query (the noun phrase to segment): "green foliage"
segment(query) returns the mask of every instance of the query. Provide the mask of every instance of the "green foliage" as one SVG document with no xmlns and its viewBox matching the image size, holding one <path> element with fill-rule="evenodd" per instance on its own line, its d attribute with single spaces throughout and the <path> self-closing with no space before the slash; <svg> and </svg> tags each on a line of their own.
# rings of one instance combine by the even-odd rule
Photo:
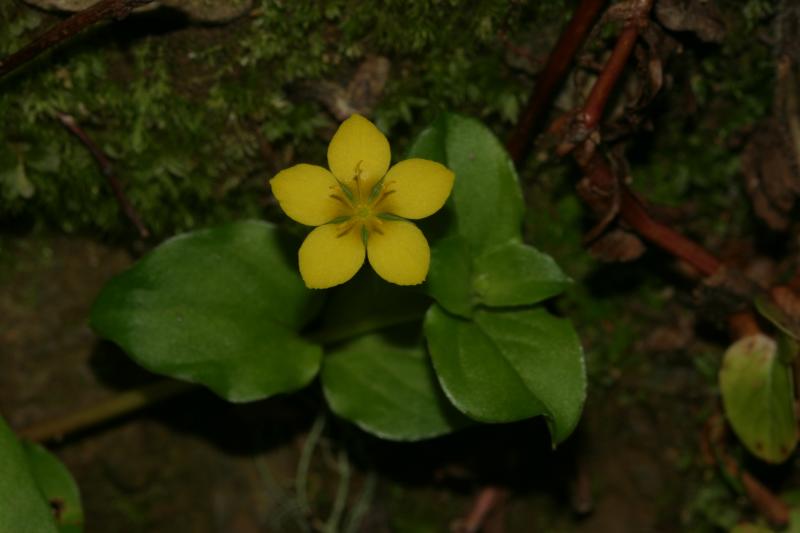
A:
<svg viewBox="0 0 800 533">
<path fill-rule="evenodd" d="M 60 533 L 81 533 L 83 529 L 83 514 L 78 486 L 67 469 L 60 461 L 41 446 L 36 444 L 23 443 L 23 448 L 26 454 L 28 464 L 38 488 L 54 510 L 56 515 L 56 523 Z"/>
<path fill-rule="evenodd" d="M 446 225 L 431 244 L 432 252 L 429 292 L 444 309 L 435 306 L 427 313 L 425 330 L 435 367 L 444 388 L 452 402 L 467 415 L 482 421 L 509 421 L 542 414 L 547 415 L 554 442 L 559 442 L 569 435 L 577 422 L 585 396 L 585 376 L 582 353 L 578 339 L 569 323 L 558 321 L 542 309 L 486 310 L 477 307 L 483 305 L 492 307 L 529 306 L 561 292 L 568 286 L 569 280 L 548 256 L 521 242 L 523 204 L 514 167 L 499 141 L 480 122 L 448 113 L 419 135 L 408 156 L 437 160 L 455 172 L 456 178 L 452 195 L 445 208 L 437 216 L 439 225 Z M 547 382 L 559 384 L 556 391 L 548 388 Z"/>
<path fill-rule="evenodd" d="M 472 320 L 463 320 L 434 305 L 426 316 L 425 330 L 432 359 L 443 388 L 455 406 L 471 417 L 484 422 L 509 422 L 540 415 L 546 415 L 554 443 L 563 441 L 574 429 L 579 419 L 586 391 L 582 351 L 576 333 L 568 321 L 556 318 L 540 308 L 508 311 L 480 310 L 475 312 Z"/>
<path fill-rule="evenodd" d="M 437 216 L 439 225 L 448 225 L 432 243 L 432 259 L 429 277 L 429 293 L 450 312 L 467 317 L 475 305 L 482 304 L 498 307 L 518 305 L 531 305 L 563 291 L 570 281 L 550 258 L 521 242 L 521 228 L 524 207 L 514 166 L 499 141 L 478 121 L 448 114 L 439 118 L 432 127 L 422 132 L 410 150 L 409 157 L 420 157 L 438 161 L 453 170 L 456 176 L 453 192 L 445 208 Z"/>
<path fill-rule="evenodd" d="M 794 390 L 791 367 L 782 355 L 780 348 L 774 341 L 761 334 L 740 339 L 727 350 L 719 376 L 720 388 L 726 415 L 737 435 L 751 453 L 768 462 L 777 463 L 785 461 L 793 452 L 798 440 L 794 403 Z"/>
<path fill-rule="evenodd" d="M 438 307 L 420 288 L 389 286 L 370 272 L 362 272 L 352 283 L 330 291 L 322 313 L 296 273 L 293 258 L 298 245 L 275 226 L 257 222 L 243 222 L 188 234 L 165 242 L 130 270 L 109 282 L 93 307 L 91 324 L 98 333 L 122 346 L 133 359 L 152 371 L 203 384 L 231 401 L 248 401 L 296 389 L 309 383 L 321 367 L 322 387 L 333 411 L 380 437 L 412 441 L 444 434 L 471 423 L 469 418 L 486 422 L 504 422 L 545 414 L 555 443 L 564 440 L 576 426 L 585 396 L 585 376 L 581 347 L 571 324 L 534 305 L 562 291 L 569 282 L 550 257 L 521 242 L 522 205 L 517 179 L 507 155 L 491 132 L 475 120 L 449 114 L 421 135 L 417 148 L 433 138 L 443 149 L 441 161 L 457 173 L 454 199 L 429 229 L 432 234 L 462 240 L 464 257 L 451 258 L 439 248 L 448 238 L 433 241 L 432 250 L 439 258 L 441 293 L 432 282 L 427 290 L 435 299 L 463 302 L 465 321 Z M 316 329 L 303 335 L 333 347 L 320 362 L 320 348 L 299 335 L 302 327 L 314 319 Z M 469 274 L 457 283 L 447 282 L 447 271 L 463 262 Z M 484 207 L 468 193 L 479 192 L 490 203 Z M 414 324 L 397 332 L 385 328 L 402 323 Z M 511 206 L 503 216 L 496 215 L 499 206 Z M 423 332 L 433 364 L 424 351 Z"/>
<path fill-rule="evenodd" d="M 0 470 L 3 474 L 0 479 L 0 531 L 19 533 L 81 533 L 82 513 L 77 486 L 64 466 L 40 446 L 25 444 L 19 441 L 0 416 Z M 55 517 L 50 503 L 57 503 L 59 512 Z"/>
<path fill-rule="evenodd" d="M 141 365 L 155 372 L 206 385 L 221 396 L 232 401 L 249 401 L 297 389 L 308 384 L 318 371 L 322 353 L 320 347 L 296 335 L 318 308 L 316 296 L 304 287 L 289 255 L 297 243 L 285 242 L 275 227 L 262 222 L 241 222 L 172 239 L 164 243 L 130 270 L 112 280 L 100 294 L 92 310 L 91 325 L 99 334 L 117 343 Z"/>
<path fill-rule="evenodd" d="M 321 377 L 326 398 L 331 408 L 336 414 L 353 422 L 373 434 L 395 440 L 417 440 L 441 435 L 470 424 L 470 420 L 453 408 L 441 390 L 417 329 L 402 328 L 364 336 L 333 350 L 326 358 Z"/>
</svg>

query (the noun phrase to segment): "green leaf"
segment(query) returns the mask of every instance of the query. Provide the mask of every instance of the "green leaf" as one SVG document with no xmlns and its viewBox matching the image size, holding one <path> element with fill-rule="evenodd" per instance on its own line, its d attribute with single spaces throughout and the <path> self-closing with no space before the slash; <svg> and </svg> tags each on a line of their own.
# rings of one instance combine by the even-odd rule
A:
<svg viewBox="0 0 800 533">
<path fill-rule="evenodd" d="M 473 276 L 473 285 L 481 303 L 491 306 L 510 306 L 534 304 L 561 293 L 571 282 L 551 257 L 530 246 L 517 242 L 511 242 L 489 250 L 476 258 Z"/>
<path fill-rule="evenodd" d="M 40 489 L 28 461 L 28 454 L 4 420 L 0 417 L 0 476 L 0 532 L 29 533 L 57 533 L 58 529 L 49 503 L 45 495 Z"/>
<path fill-rule="evenodd" d="M 791 368 L 780 360 L 778 345 L 768 337 L 759 334 L 742 338 L 727 349 L 719 376 L 721 394 L 726 415 L 735 433 L 750 452 L 767 462 L 778 463 L 785 461 L 791 454 L 797 443 L 797 425 L 795 414 Z"/>
<path fill-rule="evenodd" d="M 451 315 L 435 304 L 426 316 L 424 327 L 430 354 L 443 389 L 454 405 L 471 418 L 486 422 L 509 422 L 539 415 L 546 415 L 554 443 L 562 442 L 573 430 L 579 419 L 586 392 L 586 380 L 582 352 L 578 337 L 568 321 L 554 317 L 541 308 L 518 310 L 476 310 L 472 321 Z"/>
<path fill-rule="evenodd" d="M 55 514 L 56 520 L 60 533 L 80 533 L 83 529 L 83 514 L 78 487 L 71 475 L 64 465 L 44 448 L 36 444 L 24 443 L 23 448 L 25 452 L 28 464 L 39 489 Z"/>
<path fill-rule="evenodd" d="M 463 240 L 458 235 L 438 240 L 436 245 L 431 248 L 431 262 L 427 282 L 427 290 L 437 301 L 443 307 L 450 312 L 468 318 L 472 313 L 472 308 L 475 303 L 472 285 L 472 259 L 468 248 Z"/>
<path fill-rule="evenodd" d="M 516 173 L 511 160 L 500 142 L 489 129 L 476 120 L 451 114 L 441 116 L 431 127 L 422 132 L 412 146 L 409 156 L 436 160 L 452 169 L 456 176 L 453 192 L 444 209 L 429 222 L 422 224 L 431 241 L 431 260 L 427 288 L 432 297 L 449 312 L 465 317 L 470 316 L 474 307 L 480 304 L 497 307 L 531 305 L 561 293 L 569 281 L 550 257 L 521 242 L 521 226 L 524 206 Z"/>
<path fill-rule="evenodd" d="M 515 169 L 502 144 L 492 132 L 478 120 L 453 114 L 444 114 L 431 127 L 422 132 L 409 151 L 408 157 L 418 157 L 435 160 L 445 165 L 453 171 L 456 177 L 450 201 L 445 209 L 453 211 L 459 233 L 474 250 L 479 251 L 519 238 L 524 209 L 524 205 Z"/>
<path fill-rule="evenodd" d="M 324 359 L 321 377 L 324 392 L 331 409 L 338 415 L 353 422 L 366 431 L 384 439 L 411 441 L 447 434 L 472 422 L 452 407 L 438 385 L 430 361 L 418 339 L 418 334 L 405 327 L 362 337 L 337 349 Z"/>
<path fill-rule="evenodd" d="M 246 221 L 182 235 L 165 242 L 127 271 L 113 279 L 104 287 L 91 311 L 91 324 L 98 334 L 117 343 L 137 362 L 153 372 L 204 385 L 230 401 L 250 401 L 301 388 L 310 382 L 318 372 L 322 351 L 319 346 L 301 338 L 296 332 L 319 310 L 319 298 L 305 287 L 297 272 L 295 255 L 297 246 L 272 225 L 262 222 Z"/>
</svg>

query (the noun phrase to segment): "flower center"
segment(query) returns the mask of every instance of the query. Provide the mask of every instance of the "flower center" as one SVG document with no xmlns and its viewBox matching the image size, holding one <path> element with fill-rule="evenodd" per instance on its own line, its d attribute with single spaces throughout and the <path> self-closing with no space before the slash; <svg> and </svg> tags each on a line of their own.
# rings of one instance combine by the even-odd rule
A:
<svg viewBox="0 0 800 533">
<path fill-rule="evenodd" d="M 359 205 L 355 210 L 354 216 L 362 219 L 366 219 L 372 217 L 372 212 L 369 206 L 365 205 Z"/>
<path fill-rule="evenodd" d="M 395 192 L 391 187 L 394 181 L 386 182 L 383 177 L 367 191 L 362 176 L 361 163 L 359 163 L 354 170 L 353 178 L 347 183 L 337 180 L 339 186 L 331 186 L 332 191 L 331 198 L 342 204 L 344 208 L 344 215 L 331 221 L 339 226 L 338 237 L 344 236 L 354 229 L 360 229 L 365 242 L 370 232 L 382 233 L 381 229 L 383 216 L 389 216 L 379 207 L 386 197 Z"/>
</svg>

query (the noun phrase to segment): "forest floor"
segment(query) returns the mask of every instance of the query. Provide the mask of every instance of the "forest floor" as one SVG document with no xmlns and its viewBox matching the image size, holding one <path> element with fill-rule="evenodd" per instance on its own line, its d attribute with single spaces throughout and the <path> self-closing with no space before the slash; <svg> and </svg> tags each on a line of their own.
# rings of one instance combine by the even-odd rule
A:
<svg viewBox="0 0 800 533">
<path fill-rule="evenodd" d="M 335 454 L 345 448 L 351 485 L 346 508 L 366 510 L 357 520 L 350 512 L 350 531 L 445 531 L 469 513 L 475 495 L 483 486 L 502 486 L 508 495 L 489 517 L 485 531 L 531 531 L 630 532 L 706 530 L 725 513 L 734 513 L 735 496 L 703 462 L 700 443 L 703 421 L 714 404 L 714 391 L 685 350 L 645 352 L 639 351 L 622 366 L 601 371 L 612 383 L 592 379 L 584 416 L 577 432 L 560 448 L 552 452 L 545 424 L 538 420 L 499 426 L 482 426 L 428 442 L 408 444 L 380 442 L 330 415 L 304 484 L 309 504 L 305 511 L 296 489 L 298 466 L 321 403 L 315 391 L 234 406 L 199 388 L 143 411 L 53 443 L 51 447 L 73 473 L 82 492 L 87 532 L 198 532 L 303 531 L 323 528 L 337 494 L 342 465 Z M 26 235 L 4 236 L 0 271 L 0 314 L 5 324 L 0 333 L 0 409 L 16 431 L 104 402 L 115 394 L 154 379 L 112 345 L 99 340 L 86 324 L 90 306 L 103 283 L 132 263 L 130 252 L 80 237 Z M 590 375 L 599 375 L 595 367 L 588 347 Z M 644 326 L 658 336 L 659 325 L 652 324 Z"/>
</svg>

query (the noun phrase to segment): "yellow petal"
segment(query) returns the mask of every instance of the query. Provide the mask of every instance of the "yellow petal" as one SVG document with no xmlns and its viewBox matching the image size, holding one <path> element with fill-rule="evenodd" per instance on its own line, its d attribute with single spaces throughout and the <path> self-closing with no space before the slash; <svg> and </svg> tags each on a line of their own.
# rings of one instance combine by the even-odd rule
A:
<svg viewBox="0 0 800 533">
<path fill-rule="evenodd" d="M 352 278 L 363 264 L 365 257 L 365 251 L 361 233 L 360 226 L 356 225 L 343 235 L 341 233 L 346 224 L 328 224 L 315 228 L 306 238 L 299 250 L 299 267 L 301 275 L 307 287 L 318 289 L 326 288 L 341 284 Z"/>
<path fill-rule="evenodd" d="M 319 166 L 304 164 L 299 164 L 282 171 L 270 180 L 272 191 L 284 212 L 291 218 L 300 223 L 312 226 L 319 226 L 347 213 L 344 205 L 330 196 L 336 194 L 342 196 L 340 189 L 333 176 L 328 170 Z"/>
<path fill-rule="evenodd" d="M 385 280 L 400 285 L 414 285 L 422 283 L 426 278 L 430 262 L 430 250 L 425 236 L 413 223 L 404 221 L 384 221 L 380 228 L 382 234 L 375 231 L 370 232 L 367 245 L 368 260 L 376 272 Z"/>
<path fill-rule="evenodd" d="M 353 178 L 360 171 L 361 180 L 360 185 L 363 197 L 368 195 L 372 186 L 385 174 L 389 166 L 391 156 L 390 147 L 387 139 L 374 124 L 362 116 L 355 114 L 350 117 L 341 124 L 331 141 L 328 148 L 328 160 L 329 166 L 334 176 L 355 190 Z"/>
<path fill-rule="evenodd" d="M 383 184 L 386 192 L 391 191 L 376 207 L 377 212 L 391 213 L 405 218 L 414 219 L 424 218 L 433 214 L 442 207 L 452 191 L 454 180 L 454 173 L 446 167 L 438 163 L 422 159 L 409 159 L 396 164 L 388 171 Z"/>
</svg>

